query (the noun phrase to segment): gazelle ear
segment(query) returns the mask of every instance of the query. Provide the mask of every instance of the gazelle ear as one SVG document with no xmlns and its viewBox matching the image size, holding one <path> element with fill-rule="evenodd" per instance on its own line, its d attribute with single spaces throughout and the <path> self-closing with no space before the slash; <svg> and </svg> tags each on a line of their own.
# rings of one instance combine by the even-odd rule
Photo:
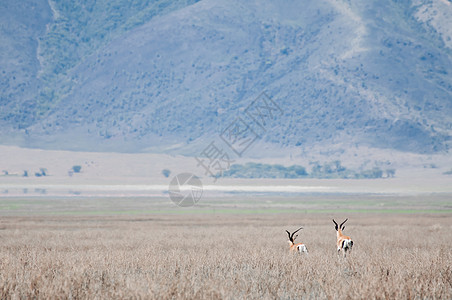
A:
<svg viewBox="0 0 452 300">
<path fill-rule="evenodd" d="M 296 241 L 294 240 L 298 237 L 298 233 L 294 238 L 293 236 L 293 241 Z"/>
<path fill-rule="evenodd" d="M 343 226 L 342 231 L 345 230 L 345 226 Z"/>
</svg>

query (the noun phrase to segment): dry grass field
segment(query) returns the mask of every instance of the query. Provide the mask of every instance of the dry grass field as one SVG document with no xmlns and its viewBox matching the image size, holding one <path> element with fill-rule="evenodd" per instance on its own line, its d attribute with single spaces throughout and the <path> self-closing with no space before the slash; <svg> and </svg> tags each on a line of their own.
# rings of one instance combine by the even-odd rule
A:
<svg viewBox="0 0 452 300">
<path fill-rule="evenodd" d="M 422 214 L 371 214 L 351 213 L 341 214 L 291 214 L 287 213 L 249 214 L 162 214 L 103 216 L 7 216 L 0 218 L 0 299 L 50 299 L 54 298 L 125 299 L 145 298 L 150 299 L 393 299 L 452 299 L 452 219 L 450 213 Z M 353 252 L 345 260 L 337 256 L 335 248 L 335 232 L 331 217 L 338 219 L 350 218 L 344 231 L 355 240 Z M 309 256 L 300 256 L 289 253 L 285 229 L 293 230 L 304 225 L 297 241 L 307 244 Z"/>
</svg>

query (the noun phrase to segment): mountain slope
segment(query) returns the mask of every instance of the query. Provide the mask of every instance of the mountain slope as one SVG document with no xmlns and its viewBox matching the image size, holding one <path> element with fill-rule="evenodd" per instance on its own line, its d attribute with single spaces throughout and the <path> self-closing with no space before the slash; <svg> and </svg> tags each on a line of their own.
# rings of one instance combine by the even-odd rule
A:
<svg viewBox="0 0 452 300">
<path fill-rule="evenodd" d="M 38 78 L 38 74 L 40 67 L 40 63 L 37 56 L 38 42 L 38 37 L 45 34 L 46 26 L 51 20 L 51 9 L 46 1 L 34 0 L 28 1 L 2 1 L 0 4 L 0 63 L 1 73 L 0 86 L 0 125 L 4 122 L 17 128 L 25 128 L 35 120 L 35 110 L 37 107 L 36 98 L 41 82 Z"/>
<path fill-rule="evenodd" d="M 263 91 L 278 103 L 283 112 L 263 135 L 263 142 L 283 147 L 346 143 L 420 153 L 444 152 L 449 149 L 452 129 L 452 53 L 448 23 L 452 18 L 452 6 L 449 1 L 420 2 L 416 1 L 304 1 L 293 3 L 282 1 L 228 1 L 205 0 L 155 17 L 138 27 L 125 31 L 69 69 L 63 79 L 55 80 L 52 92 L 61 95 L 47 104 L 51 109 L 47 115 L 27 128 L 25 140 L 28 145 L 74 149 L 139 151 L 149 147 L 178 145 L 179 153 L 193 145 L 196 153 L 205 141 L 217 136 Z"/>
<path fill-rule="evenodd" d="M 1 52 L 2 79 L 0 83 L 0 120 L 17 129 L 22 129 L 45 117 L 51 108 L 70 91 L 72 83 L 66 73 L 82 62 L 88 56 L 103 47 L 114 38 L 146 22 L 155 17 L 194 3 L 199 0 L 162 0 L 149 2 L 120 0 L 111 1 L 107 0 L 94 1 L 32 0 L 17 1 L 7 0 L 0 3 L 1 41 Z"/>
</svg>

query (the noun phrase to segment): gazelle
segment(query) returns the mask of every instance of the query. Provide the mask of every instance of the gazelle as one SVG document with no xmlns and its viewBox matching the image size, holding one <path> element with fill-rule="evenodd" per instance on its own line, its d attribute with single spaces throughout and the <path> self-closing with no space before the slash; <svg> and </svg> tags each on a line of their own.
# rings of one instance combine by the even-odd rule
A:
<svg viewBox="0 0 452 300">
<path fill-rule="evenodd" d="M 345 229 L 344 223 L 349 219 L 347 217 L 347 219 L 338 226 L 338 225 L 334 219 L 333 218 L 334 225 L 335 223 L 335 228 L 337 232 L 337 247 L 338 255 L 342 250 L 343 252 L 343 256 L 346 257 L 346 253 L 352 249 L 353 243 L 352 239 L 348 236 L 343 235 L 342 231 Z"/>
<path fill-rule="evenodd" d="M 302 243 L 295 244 L 294 242 L 295 240 L 298 236 L 298 233 L 294 238 L 294 234 L 303 228 L 301 226 L 300 228 L 293 232 L 292 235 L 287 229 L 286 231 L 288 234 L 288 240 L 290 247 L 290 251 L 294 251 L 296 250 L 299 254 L 308 253 L 307 247 Z"/>
</svg>

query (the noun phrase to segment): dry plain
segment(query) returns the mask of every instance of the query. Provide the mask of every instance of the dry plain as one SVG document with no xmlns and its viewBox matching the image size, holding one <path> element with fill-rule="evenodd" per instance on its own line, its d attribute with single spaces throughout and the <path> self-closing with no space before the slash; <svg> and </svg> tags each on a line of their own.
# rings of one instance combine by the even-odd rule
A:
<svg viewBox="0 0 452 300">
<path fill-rule="evenodd" d="M 450 196 L 412 197 L 318 196 L 307 197 L 262 197 L 258 198 L 239 196 L 223 200 L 205 199 L 194 208 L 181 209 L 171 205 L 168 198 L 152 201 L 138 198 L 92 199 L 13 199 L 1 198 L 2 216 L 0 220 L 0 299 L 47 299 L 51 298 L 92 299 L 135 299 L 139 298 L 156 299 L 452 299 L 452 215 L 450 211 Z M 332 218 L 339 220 L 349 218 L 345 231 L 355 242 L 353 251 L 346 260 L 337 256 L 335 248 L 336 235 Z M 288 250 L 286 229 L 292 230 L 304 226 L 297 240 L 306 244 L 310 253 L 306 256 L 291 255 Z"/>
</svg>

